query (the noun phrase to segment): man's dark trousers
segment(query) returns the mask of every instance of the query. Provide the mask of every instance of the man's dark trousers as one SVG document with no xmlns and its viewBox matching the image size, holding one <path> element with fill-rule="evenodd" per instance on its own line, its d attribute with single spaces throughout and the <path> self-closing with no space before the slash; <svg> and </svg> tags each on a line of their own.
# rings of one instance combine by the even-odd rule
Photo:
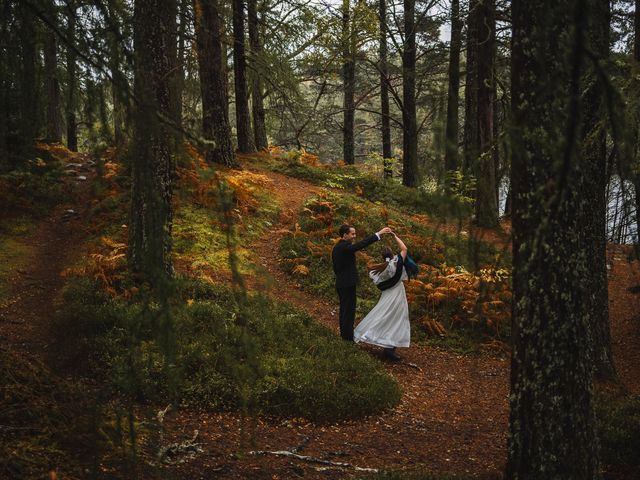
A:
<svg viewBox="0 0 640 480">
<path fill-rule="evenodd" d="M 339 317 L 340 335 L 344 340 L 353 341 L 354 327 L 356 304 L 356 286 L 351 287 L 337 288 L 340 304 Z"/>
<path fill-rule="evenodd" d="M 358 282 L 358 276 L 355 253 L 359 250 L 367 247 L 378 240 L 378 236 L 374 234 L 357 243 L 353 244 L 345 239 L 338 240 L 332 251 L 332 261 L 334 272 L 336 276 L 336 288 L 340 301 L 340 312 L 339 317 L 341 337 L 346 340 L 353 341 L 353 337 L 356 303 L 356 286 Z"/>
</svg>

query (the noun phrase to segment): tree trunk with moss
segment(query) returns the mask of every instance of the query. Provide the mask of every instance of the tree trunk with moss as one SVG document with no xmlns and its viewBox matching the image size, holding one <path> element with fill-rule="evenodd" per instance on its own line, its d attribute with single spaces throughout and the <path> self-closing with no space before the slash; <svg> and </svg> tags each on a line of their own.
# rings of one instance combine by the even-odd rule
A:
<svg viewBox="0 0 640 480">
<path fill-rule="evenodd" d="M 221 39 L 221 15 L 218 0 L 196 0 L 194 8 L 195 14 L 196 46 L 198 53 L 198 60 L 202 101 L 202 114 L 203 136 L 213 144 L 206 148 L 205 156 L 208 161 L 230 166 L 236 166 L 228 114 L 226 92 L 226 78 L 223 63 L 225 59 L 222 48 Z"/>
<path fill-rule="evenodd" d="M 590 284 L 586 290 L 591 293 L 588 297 L 593 341 L 595 373 L 600 379 L 613 379 L 616 375 L 612 356 L 608 304 L 608 288 L 606 262 L 606 192 L 608 180 L 607 174 L 606 127 L 607 110 L 604 96 L 606 87 L 599 78 L 592 63 L 588 63 L 583 79 L 584 122 L 581 136 L 584 180 L 583 194 L 591 200 L 583 213 L 584 235 L 585 247 L 591 262 L 591 274 L 584 279 Z M 589 0 L 589 28 L 587 37 L 590 43 L 589 47 L 600 63 L 607 60 L 609 48 L 610 13 L 608 0 Z"/>
<path fill-rule="evenodd" d="M 129 230 L 129 263 L 131 270 L 141 278 L 155 284 L 173 274 L 171 257 L 172 205 L 172 183 L 175 169 L 171 149 L 173 131 L 167 123 L 171 117 L 173 103 L 171 98 L 170 71 L 173 65 L 171 59 L 171 47 L 167 43 L 176 40 L 165 33 L 171 29 L 175 7 L 166 0 L 136 0 L 134 6 L 134 90 L 136 101 L 133 117 L 133 141 L 130 151 L 132 170 L 132 191 Z"/>
<path fill-rule="evenodd" d="M 640 0 L 635 0 L 634 27 L 634 34 L 633 57 L 638 66 L 640 63 Z M 640 246 L 640 166 L 637 166 L 639 172 L 634 175 L 634 182 L 636 213 L 636 230 L 637 242 Z M 635 160 L 637 165 L 640 165 L 640 149 L 638 146 L 638 141 L 637 138 L 635 148 L 636 156 Z M 636 125 L 637 130 L 636 134 L 638 139 L 640 137 L 640 125 Z"/>
<path fill-rule="evenodd" d="M 469 129 L 465 136 L 465 155 L 467 165 L 476 178 L 475 208 L 476 224 L 485 227 L 495 227 L 498 223 L 498 211 L 496 197 L 496 166 L 493 152 L 494 88 L 495 38 L 495 0 L 475 0 L 470 3 L 468 38 L 468 63 L 467 90 L 470 94 L 465 123 Z"/>
<path fill-rule="evenodd" d="M 584 174 L 581 169 L 579 138 L 581 68 L 585 58 L 584 48 L 586 25 L 584 1 L 550 2 L 539 0 L 515 0 L 512 4 L 513 31 L 512 54 L 512 151 L 511 182 L 513 198 L 513 341 L 508 452 L 506 479 L 536 479 L 551 478 L 583 480 L 599 478 L 599 456 L 593 408 L 592 385 L 593 362 L 590 354 L 588 284 L 584 279 L 592 274 L 589 254 L 582 237 L 582 226 L 580 214 L 590 201 L 582 191 Z"/>
</svg>

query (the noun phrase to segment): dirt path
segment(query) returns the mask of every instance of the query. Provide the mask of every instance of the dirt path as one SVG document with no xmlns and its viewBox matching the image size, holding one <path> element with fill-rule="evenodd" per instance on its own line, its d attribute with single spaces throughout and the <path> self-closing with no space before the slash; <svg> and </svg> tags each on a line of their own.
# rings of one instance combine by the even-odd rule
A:
<svg viewBox="0 0 640 480">
<path fill-rule="evenodd" d="M 331 425 L 317 425 L 306 421 L 258 419 L 253 431 L 254 449 L 271 451 L 296 449 L 297 453 L 365 468 L 414 469 L 474 475 L 479 478 L 497 478 L 506 458 L 506 445 L 508 382 L 508 360 L 486 356 L 467 357 L 423 346 L 413 346 L 401 352 L 405 360 L 402 364 L 384 363 L 385 367 L 403 388 L 403 396 L 399 406 L 383 415 Z M 283 457 L 268 456 L 235 458 L 232 454 L 240 443 L 240 419 L 235 415 L 199 413 L 190 415 L 179 422 L 183 433 L 175 438 L 186 438 L 197 428 L 204 439 L 208 459 L 197 462 L 186 470 L 195 476 L 197 471 L 206 479 L 207 472 L 216 473 L 217 478 L 341 478 L 356 470 L 333 468 Z M 279 258 L 279 244 L 283 234 L 279 230 L 295 228 L 296 213 L 308 197 L 319 191 L 319 187 L 300 180 L 269 172 L 262 172 L 269 176 L 278 187 L 273 191 L 285 207 L 279 225 L 251 247 L 259 259 L 258 263 L 265 273 L 262 287 L 272 294 L 299 307 L 337 332 L 337 301 L 328 301 L 300 290 L 275 259 Z M 365 347 L 373 355 L 383 361 L 379 349 Z"/>
<path fill-rule="evenodd" d="M 61 273 L 79 253 L 77 248 L 83 238 L 82 219 L 87 208 L 90 191 L 90 176 L 93 171 L 88 156 L 83 156 L 82 166 L 68 167 L 67 171 L 77 173 L 65 179 L 65 184 L 63 188 L 66 201 L 59 205 L 36 225 L 34 232 L 20 240 L 29 247 L 30 256 L 24 269 L 15 271 L 8 301 L 0 309 L 0 336 L 8 348 L 41 361 L 49 366 L 58 364 L 61 353 L 67 351 L 67 346 L 58 344 L 59 336 L 52 328 L 55 311 L 55 300 L 64 282 Z M 86 180 L 77 180 L 80 175 L 84 176 Z M 73 340 L 67 337 L 67 341 Z"/>
</svg>

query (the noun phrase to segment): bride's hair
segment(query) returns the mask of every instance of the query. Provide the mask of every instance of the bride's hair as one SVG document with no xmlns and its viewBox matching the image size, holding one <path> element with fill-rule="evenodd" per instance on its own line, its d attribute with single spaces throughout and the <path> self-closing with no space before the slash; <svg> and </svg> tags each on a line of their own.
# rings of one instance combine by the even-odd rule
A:
<svg viewBox="0 0 640 480">
<path fill-rule="evenodd" d="M 369 272 L 380 273 L 386 269 L 388 265 L 388 260 L 393 258 L 394 254 L 392 250 L 387 246 L 383 248 L 382 257 L 385 261 L 381 263 L 375 264 L 371 264 L 367 266 Z"/>
</svg>

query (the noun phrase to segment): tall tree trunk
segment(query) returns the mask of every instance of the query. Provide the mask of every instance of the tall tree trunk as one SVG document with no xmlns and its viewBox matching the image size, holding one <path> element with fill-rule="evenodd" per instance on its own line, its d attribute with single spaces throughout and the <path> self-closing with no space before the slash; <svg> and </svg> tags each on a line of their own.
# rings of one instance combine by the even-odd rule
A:
<svg viewBox="0 0 640 480">
<path fill-rule="evenodd" d="M 39 111 L 40 105 L 36 77 L 37 54 L 36 33 L 36 20 L 31 10 L 26 4 L 20 4 L 19 8 L 20 20 L 20 27 L 19 32 L 21 52 L 21 61 L 22 67 L 20 79 L 20 95 L 21 99 L 20 120 L 20 143 L 25 153 L 29 152 L 39 131 L 40 125 L 40 118 Z"/>
<path fill-rule="evenodd" d="M 164 31 L 165 38 L 164 43 L 167 47 L 167 54 L 170 67 L 168 74 L 168 78 L 170 91 L 169 97 L 171 102 L 169 116 L 172 123 L 170 131 L 173 144 L 171 147 L 172 151 L 177 152 L 182 145 L 183 137 L 181 129 L 182 122 L 181 113 L 181 106 L 182 102 L 181 93 L 181 77 L 180 79 L 181 66 L 178 62 L 178 26 L 177 22 L 178 12 L 178 0 L 171 0 L 166 7 L 168 10 L 166 14 L 167 27 Z"/>
<path fill-rule="evenodd" d="M 11 55 L 8 50 L 12 42 L 9 36 L 9 22 L 5 21 L 0 24 L 0 110 L 5 113 L 0 116 L 0 172 L 4 171 L 9 165 L 9 133 L 13 119 L 10 120 L 8 114 L 11 110 L 10 99 L 13 95 L 12 80 L 15 62 L 13 60 L 15 53 Z M 9 19 L 12 14 L 13 7 L 12 2 L 5 1 L 0 3 L 0 14 L 4 18 Z"/>
<path fill-rule="evenodd" d="M 233 0 L 233 35 L 234 39 L 233 48 L 236 121 L 238 144 L 238 150 L 243 153 L 253 152 L 255 148 L 251 133 L 250 116 L 248 101 L 248 92 L 246 76 L 246 67 L 244 13 L 244 0 Z"/>
<path fill-rule="evenodd" d="M 171 0 L 135 0 L 134 7 L 134 89 L 136 103 L 133 117 L 134 141 L 131 149 L 132 165 L 132 193 L 129 229 L 129 260 L 132 271 L 154 284 L 173 274 L 171 257 L 172 205 L 172 184 L 175 170 L 171 149 L 172 141 L 170 127 L 160 120 L 158 114 L 170 118 L 172 105 L 170 79 L 172 64 L 170 57 L 171 46 L 166 43 L 173 41 L 166 32 L 171 29 L 172 15 L 175 10 Z"/>
<path fill-rule="evenodd" d="M 640 0 L 635 0 L 634 27 L 634 44 L 633 55 L 636 65 L 640 64 Z M 636 234 L 637 242 L 640 246 L 640 173 L 635 173 L 634 181 L 636 216 Z M 638 145 L 640 137 L 640 124 L 636 126 L 637 130 L 636 147 L 635 145 L 636 157 L 636 162 L 640 165 L 640 148 Z"/>
<path fill-rule="evenodd" d="M 203 127 L 203 134 L 205 139 L 213 142 L 213 146 L 206 149 L 206 160 L 228 166 L 236 166 L 227 107 L 225 70 L 223 64 L 227 62 L 223 55 L 221 39 L 221 17 L 220 4 L 218 0 L 194 0 L 195 24 L 199 71 L 202 97 Z"/>
<path fill-rule="evenodd" d="M 512 51 L 512 151 L 511 186 L 513 190 L 513 337 L 507 479 L 595 479 L 599 477 L 599 457 L 592 398 L 592 360 L 590 356 L 588 297 L 586 279 L 591 273 L 590 259 L 581 239 L 582 225 L 578 214 L 590 200 L 581 191 L 583 174 L 578 159 L 581 152 L 577 143 L 580 113 L 580 68 L 584 59 L 585 1 L 549 2 L 541 0 L 513 0 L 512 5 L 513 30 Z"/>
<path fill-rule="evenodd" d="M 479 143 L 478 120 L 478 77 L 477 52 L 478 36 L 477 19 L 480 0 L 469 0 L 469 9 L 467 19 L 466 60 L 465 97 L 465 109 L 463 139 L 464 151 L 464 159 L 463 170 L 468 174 L 475 163 L 479 153 L 477 149 Z"/>
<path fill-rule="evenodd" d="M 459 65 L 460 61 L 461 37 L 462 23 L 460 18 L 459 5 L 459 0 L 452 0 L 451 5 L 451 34 L 448 78 L 447 115 L 446 119 L 445 150 L 445 173 L 459 169 L 458 152 L 458 122 L 460 71 Z"/>
<path fill-rule="evenodd" d="M 62 129 L 60 103 L 60 87 L 57 70 L 57 39 L 56 35 L 53 31 L 47 30 L 44 48 L 44 61 L 45 63 L 44 70 L 47 100 L 47 107 L 46 140 L 50 142 L 61 142 L 62 136 Z"/>
<path fill-rule="evenodd" d="M 182 115 L 183 117 L 183 96 L 185 81 L 185 60 L 186 44 L 185 40 L 187 31 L 188 11 L 190 0 L 180 0 L 179 17 L 178 43 L 177 58 L 177 68 L 176 91 L 176 111 L 175 115 L 178 129 L 183 129 Z"/>
<path fill-rule="evenodd" d="M 354 100 L 355 90 L 355 41 L 350 0 L 343 0 L 342 5 L 342 46 L 343 50 L 342 55 L 343 105 L 343 159 L 345 163 L 351 165 L 355 164 L 355 143 L 354 139 L 355 115 L 355 104 Z"/>
<path fill-rule="evenodd" d="M 475 48 L 477 56 L 476 70 L 477 92 L 477 145 L 475 149 L 479 156 L 475 159 L 476 187 L 475 210 L 477 224 L 483 227 L 495 227 L 498 223 L 498 209 L 496 199 L 496 169 L 495 158 L 492 151 L 493 147 L 494 92 L 495 36 L 495 0 L 478 0 L 476 20 L 476 29 L 477 35 Z"/>
<path fill-rule="evenodd" d="M 387 0 L 379 0 L 379 24 L 380 34 L 379 47 L 380 63 L 379 67 L 380 75 L 381 101 L 381 107 L 382 151 L 384 167 L 384 176 L 387 178 L 392 177 L 393 173 L 391 160 L 392 155 L 390 119 L 390 111 L 388 77 L 388 52 L 387 37 L 388 33 L 386 4 Z"/>
<path fill-rule="evenodd" d="M 77 125 L 76 120 L 77 98 L 77 71 L 75 50 L 76 26 L 76 12 L 75 8 L 70 7 L 68 12 L 67 51 L 67 88 L 68 92 L 66 109 L 67 131 L 67 147 L 72 151 L 77 151 Z"/>
<path fill-rule="evenodd" d="M 416 43 L 415 20 L 415 0 L 404 0 L 404 27 L 405 41 L 402 56 L 403 84 L 403 186 L 416 187 L 418 183 L 417 140 L 417 125 L 415 92 L 416 76 Z"/>
<path fill-rule="evenodd" d="M 253 66 L 250 77 L 251 81 L 252 115 L 253 119 L 253 123 L 255 146 L 257 150 L 262 150 L 267 148 L 268 144 L 265 123 L 265 112 L 263 102 L 263 91 L 261 79 L 261 75 L 264 70 L 259 64 L 262 50 L 257 8 L 257 0 L 248 0 L 248 25 L 251 55 Z"/>
<path fill-rule="evenodd" d="M 582 147 L 584 181 L 583 194 L 591 199 L 583 215 L 583 225 L 585 248 L 591 263 L 591 274 L 585 280 L 590 284 L 587 288 L 592 335 L 593 340 L 595 373 L 600 379 L 611 379 L 615 377 L 615 370 L 612 356 L 608 304 L 608 291 L 606 261 L 606 219 L 607 159 L 605 119 L 607 115 L 605 100 L 605 85 L 598 79 L 596 69 L 589 65 L 584 76 L 583 98 L 584 108 L 584 122 L 581 141 Z M 591 50 L 601 62 L 606 61 L 609 51 L 609 39 L 610 21 L 609 0 L 589 0 L 589 26 L 588 37 Z"/>
</svg>

